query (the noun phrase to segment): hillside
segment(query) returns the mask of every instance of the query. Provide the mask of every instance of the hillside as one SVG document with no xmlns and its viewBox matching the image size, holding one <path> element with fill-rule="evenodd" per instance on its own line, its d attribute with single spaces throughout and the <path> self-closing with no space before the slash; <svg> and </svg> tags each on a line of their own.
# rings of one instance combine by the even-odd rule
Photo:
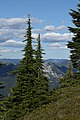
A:
<svg viewBox="0 0 80 120">
<path fill-rule="evenodd" d="M 4 94 L 4 95 L 8 95 L 9 91 L 12 86 L 14 86 L 15 82 L 15 77 L 12 73 L 11 75 L 11 71 L 15 70 L 17 66 L 18 65 L 16 65 L 12 63 L 3 63 L 1 67 L 0 65 L 0 82 L 3 82 L 5 84 L 5 88 L 4 89 L 0 89 L 0 92 Z"/>
<path fill-rule="evenodd" d="M 25 115 L 25 116 L 18 120 L 80 120 L 80 85 L 77 85 L 73 87 L 69 86 L 71 87 L 62 88 L 58 90 L 57 89 L 55 93 L 53 93 L 52 98 L 52 102 L 47 105 L 45 105 L 41 108 L 37 109 L 30 113 Z"/>
<path fill-rule="evenodd" d="M 79 120 L 80 118 L 80 81 L 78 80 L 79 78 L 77 80 L 75 79 L 67 86 L 63 88 L 57 88 L 51 92 L 48 96 L 49 102 L 49 104 L 47 104 L 41 107 L 42 108 L 37 108 L 37 109 L 29 113 L 27 113 L 23 118 L 23 116 L 17 120 Z M 67 67 L 70 62 L 71 61 L 61 60 L 48 60 L 44 62 L 45 68 L 45 70 L 50 81 L 49 80 L 50 87 L 52 87 L 56 85 L 55 83 L 59 84 L 58 83 L 58 79 L 62 76 L 65 75 L 67 68 Z M 7 64 L 3 64 L 3 65 L 0 69 L 0 80 L 6 82 L 7 88 L 7 90 L 15 84 L 15 76 L 13 76 L 10 72 L 10 71 L 15 70 L 18 64 L 12 63 L 5 63 Z M 68 82 L 71 80 L 67 80 Z M 6 90 L 6 89 L 5 89 L 4 94 Z M 20 111 L 23 112 L 24 112 L 25 111 Z M 4 71 L 5 69 L 5 73 Z M 23 114 L 25 113 L 21 113 Z"/>
</svg>

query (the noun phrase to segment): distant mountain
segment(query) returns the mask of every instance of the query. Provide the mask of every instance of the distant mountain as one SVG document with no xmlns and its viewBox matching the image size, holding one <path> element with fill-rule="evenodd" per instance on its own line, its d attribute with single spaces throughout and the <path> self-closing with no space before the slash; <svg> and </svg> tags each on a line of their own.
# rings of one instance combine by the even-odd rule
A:
<svg viewBox="0 0 80 120">
<path fill-rule="evenodd" d="M 0 59 L 0 62 L 7 63 L 7 64 L 10 63 L 15 64 L 19 64 L 20 60 L 21 59 Z"/>
<path fill-rule="evenodd" d="M 45 60 L 45 62 L 49 62 L 57 64 L 63 66 L 61 65 L 66 65 L 66 66 L 71 63 L 71 61 L 67 59 L 49 59 Z"/>
<path fill-rule="evenodd" d="M 15 70 L 17 66 L 17 65 L 10 63 L 6 64 L 8 63 L 4 64 L 0 67 L 0 77 L 3 76 L 3 77 L 11 75 L 11 73 L 10 75 L 11 71 Z"/>
<path fill-rule="evenodd" d="M 44 60 L 44 62 L 49 62 L 58 63 L 59 65 L 59 63 L 63 64 L 67 63 L 66 64 L 69 62 L 70 64 L 70 60 L 64 59 L 46 59 L 48 60 Z M 0 62 L 7 63 L 19 64 L 20 60 L 21 59 L 7 59 L 3 58 L 5 59 L 0 59 Z"/>
<path fill-rule="evenodd" d="M 47 61 L 46 59 L 44 63 L 46 74 L 49 80 L 49 84 L 50 88 L 54 88 L 58 86 L 59 83 L 59 79 L 64 76 L 67 70 L 68 66 L 71 62 L 69 60 L 63 59 L 48 59 Z"/>
<path fill-rule="evenodd" d="M 58 86 L 60 77 L 64 76 L 66 72 L 67 68 L 70 63 L 70 61 L 68 60 L 62 59 L 58 60 L 60 59 L 47 59 L 49 60 L 44 60 L 44 67 L 46 74 L 47 78 L 48 76 L 49 81 L 49 85 L 51 89 L 56 87 Z M 21 59 L 0 59 L 0 62 L 4 63 L 3 64 L 0 68 L 0 81 L 3 81 L 6 85 L 6 86 L 3 92 L 4 92 L 4 95 L 6 92 L 6 96 L 8 94 L 9 90 L 12 86 L 14 86 L 16 80 L 14 75 L 11 74 L 11 71 L 15 70 L 19 64 L 20 60 Z M 7 88 L 7 93 L 6 91 Z"/>
</svg>

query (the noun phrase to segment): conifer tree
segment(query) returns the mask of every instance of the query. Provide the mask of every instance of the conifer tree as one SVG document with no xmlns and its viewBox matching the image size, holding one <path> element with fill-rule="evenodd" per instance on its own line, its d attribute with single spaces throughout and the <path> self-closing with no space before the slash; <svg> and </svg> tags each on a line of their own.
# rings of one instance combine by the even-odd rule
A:
<svg viewBox="0 0 80 120">
<path fill-rule="evenodd" d="M 3 111 L 4 113 L 5 109 L 3 106 L 4 106 L 3 103 L 4 96 L 1 91 L 0 92 L 0 119 L 2 119 Z M 3 82 L 0 82 L 0 89 L 1 90 L 4 89 L 5 86 Z M 0 63 L 0 67 L 3 66 L 3 63 Z"/>
<path fill-rule="evenodd" d="M 67 71 L 65 76 L 67 80 L 68 79 L 73 78 L 74 74 L 72 66 L 72 64 L 69 64 L 68 67 Z"/>
<path fill-rule="evenodd" d="M 35 73 L 37 73 L 37 77 L 39 77 L 43 75 L 44 73 L 44 67 L 43 62 L 44 64 L 43 60 L 43 56 L 42 58 L 43 51 L 42 53 L 43 49 L 41 47 L 40 39 L 40 35 L 39 33 L 37 40 L 38 43 L 36 53 L 36 65 L 37 69 L 36 67 L 37 72 Z"/>
<path fill-rule="evenodd" d="M 32 35 L 31 29 L 32 30 L 30 18 L 30 16 L 29 15 L 28 21 L 28 25 L 25 37 L 26 39 L 23 41 L 25 42 L 24 55 L 23 60 L 22 58 L 21 63 L 17 71 L 17 79 L 16 86 L 12 88 L 11 94 L 10 95 L 5 102 L 6 107 L 8 108 L 7 111 L 4 116 L 4 119 L 9 120 L 14 120 L 25 114 L 26 112 L 30 112 L 31 111 L 37 107 L 38 107 L 46 103 L 47 94 L 48 90 L 48 81 L 44 74 L 44 70 L 42 56 L 42 50 L 40 40 L 40 33 L 37 40 L 38 41 L 37 50 L 34 50 L 32 46 L 32 39 L 33 39 L 31 35 Z"/>
<path fill-rule="evenodd" d="M 0 90 L 0 103 L 1 107 L 0 105 L 0 111 L 3 111 L 3 107 L 2 106 L 4 105 L 1 104 L 4 96 L 2 94 Z M 0 83 L 0 89 L 3 89 L 5 87 L 3 83 L 1 81 Z"/>
<path fill-rule="evenodd" d="M 48 80 L 46 76 L 45 77 L 44 67 L 43 62 L 44 64 L 42 55 L 43 53 L 44 55 L 43 50 L 41 47 L 40 39 L 40 35 L 39 33 L 37 40 L 38 43 L 36 53 L 36 87 L 37 91 L 36 91 L 37 93 L 37 97 L 35 97 L 39 100 L 35 102 L 38 103 L 39 106 L 41 106 L 41 105 L 46 103 L 47 99 L 48 87 Z"/>
<path fill-rule="evenodd" d="M 33 39 L 31 35 L 32 35 L 31 31 L 32 29 L 31 25 L 30 16 L 29 16 L 27 24 L 28 24 L 27 30 L 26 33 L 24 43 L 25 41 L 25 47 L 23 51 L 24 51 L 24 56 L 22 60 L 21 59 L 21 63 L 17 71 L 17 79 L 16 86 L 12 88 L 10 95 L 5 102 L 6 107 L 8 108 L 8 112 L 6 114 L 6 120 L 12 119 L 10 120 L 12 120 L 20 116 L 20 114 L 25 114 L 25 112 L 32 110 L 33 106 L 33 97 L 34 93 L 33 95 L 34 83 L 35 78 L 34 71 L 34 56 L 33 58 L 34 51 L 32 47 L 32 39 Z"/>
<path fill-rule="evenodd" d="M 66 73 L 60 80 L 60 87 L 67 87 L 72 85 L 74 80 L 75 75 L 73 71 L 72 64 L 69 64 L 68 68 L 67 69 Z"/>
<path fill-rule="evenodd" d="M 72 21 L 75 26 L 76 27 L 68 27 L 70 32 L 72 32 L 74 36 L 73 37 L 71 42 L 68 42 L 68 46 L 67 44 L 68 48 L 72 49 L 71 50 L 70 53 L 71 51 L 71 57 L 70 55 L 73 66 L 74 67 L 80 70 L 80 4 L 78 4 L 77 7 L 78 7 L 77 10 L 72 10 L 72 8 L 70 13 L 69 13 L 72 18 Z"/>
</svg>

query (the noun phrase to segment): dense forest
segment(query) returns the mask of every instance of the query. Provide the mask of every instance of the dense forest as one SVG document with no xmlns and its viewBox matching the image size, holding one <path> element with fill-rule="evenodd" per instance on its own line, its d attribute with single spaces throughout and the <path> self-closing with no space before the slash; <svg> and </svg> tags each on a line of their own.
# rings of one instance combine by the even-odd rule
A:
<svg viewBox="0 0 80 120">
<path fill-rule="evenodd" d="M 33 42 L 32 33 L 32 29 L 30 15 L 28 15 L 27 27 L 24 41 L 25 45 L 24 49 L 22 50 L 25 56 L 21 59 L 20 64 L 17 68 L 13 73 L 11 73 L 16 75 L 16 83 L 14 87 L 12 87 L 10 92 L 8 96 L 6 97 L 1 94 L 3 93 L 0 93 L 0 119 L 3 120 L 79 120 L 80 118 L 80 4 L 77 5 L 77 10 L 75 10 L 71 9 L 70 13 L 69 13 L 72 18 L 72 21 L 74 25 L 74 27 L 68 27 L 69 31 L 73 34 L 72 41 L 67 43 L 68 48 L 70 48 L 71 55 L 70 56 L 71 60 L 71 64 L 67 67 L 69 68 L 63 78 L 62 76 L 59 81 L 59 85 L 58 88 L 54 89 L 53 90 L 49 88 L 48 81 L 44 68 L 44 65 L 43 54 L 45 54 L 41 44 L 41 40 L 40 33 L 38 35 L 36 40 L 37 44 L 35 50 L 33 47 Z M 5 85 L 6 84 L 2 82 L 1 84 L 0 82 L 0 89 L 4 89 Z M 73 68 L 75 68 L 76 72 L 73 71 Z M 1 67 L 3 63 L 0 63 L 0 67 Z"/>
</svg>

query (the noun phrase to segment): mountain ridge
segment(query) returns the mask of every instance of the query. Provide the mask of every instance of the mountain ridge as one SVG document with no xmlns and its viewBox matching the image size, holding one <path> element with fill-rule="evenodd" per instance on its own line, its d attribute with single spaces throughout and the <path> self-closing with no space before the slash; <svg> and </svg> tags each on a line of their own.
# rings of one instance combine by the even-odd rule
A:
<svg viewBox="0 0 80 120">
<path fill-rule="evenodd" d="M 59 60 L 55 59 L 47 59 L 49 60 L 44 60 L 44 69 L 46 73 L 47 78 L 48 77 L 50 89 L 56 88 L 58 86 L 60 77 L 63 77 L 65 74 L 67 70 L 68 66 L 69 63 L 70 65 L 70 61 L 68 60 L 59 59 L 61 60 L 57 59 Z M 5 90 L 4 88 L 5 93 L 4 91 L 5 94 L 7 88 L 8 93 L 7 91 L 7 95 L 10 90 L 10 88 L 14 86 L 15 84 L 16 79 L 14 75 L 10 73 L 12 72 L 10 71 L 16 70 L 16 69 L 20 62 L 20 59 L 0 59 L 0 62 L 4 63 L 2 64 L 4 65 L 0 67 L 0 81 L 3 81 L 6 85 Z"/>
</svg>

